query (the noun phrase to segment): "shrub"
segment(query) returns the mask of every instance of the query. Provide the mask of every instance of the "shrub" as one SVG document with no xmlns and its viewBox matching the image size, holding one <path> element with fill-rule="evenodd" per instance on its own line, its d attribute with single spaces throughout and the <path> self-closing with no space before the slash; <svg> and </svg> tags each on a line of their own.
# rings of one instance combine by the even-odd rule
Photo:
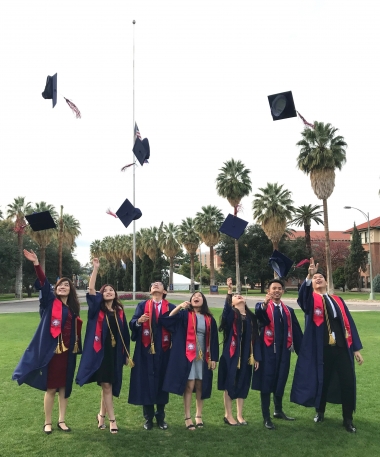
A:
<svg viewBox="0 0 380 457">
<path fill-rule="evenodd" d="M 380 274 L 377 274 L 373 279 L 373 288 L 374 292 L 380 292 Z"/>
<path fill-rule="evenodd" d="M 122 300 L 132 300 L 133 298 L 133 294 L 131 293 L 125 293 L 127 294 L 123 294 L 119 295 L 119 299 Z M 146 300 L 150 298 L 149 294 L 141 293 L 136 293 L 136 299 L 139 300 Z"/>
</svg>

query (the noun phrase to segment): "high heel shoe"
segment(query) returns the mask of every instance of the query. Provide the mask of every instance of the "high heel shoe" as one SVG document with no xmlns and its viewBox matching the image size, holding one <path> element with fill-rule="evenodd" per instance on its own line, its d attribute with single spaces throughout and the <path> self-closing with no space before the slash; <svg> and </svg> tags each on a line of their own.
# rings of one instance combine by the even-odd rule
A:
<svg viewBox="0 0 380 457">
<path fill-rule="evenodd" d="M 190 424 L 185 427 L 189 430 L 195 430 L 196 427 L 195 426 L 193 423 Z M 187 417 L 189 418 L 185 418 L 185 424 L 186 426 L 186 421 L 191 420 L 191 417 Z"/>
<path fill-rule="evenodd" d="M 238 424 L 239 423 L 232 424 L 234 423 L 230 423 L 226 417 L 223 418 L 225 424 L 229 425 L 230 426 L 237 426 Z"/>
<path fill-rule="evenodd" d="M 200 420 L 202 421 L 195 424 L 197 428 L 203 428 L 204 426 L 204 424 L 202 420 Z M 202 419 L 202 416 L 195 416 L 195 419 Z"/>
<path fill-rule="evenodd" d="M 114 434 L 118 433 L 118 428 L 111 428 L 110 431 L 110 433 Z M 110 420 L 112 419 L 109 419 L 110 423 L 115 423 L 116 421 L 116 419 Z"/>
<path fill-rule="evenodd" d="M 97 416 L 98 428 L 99 429 L 103 430 L 106 429 L 106 425 L 103 423 L 101 426 L 100 423 L 99 417 L 100 417 L 104 419 L 105 417 L 105 415 L 98 414 Z"/>
</svg>

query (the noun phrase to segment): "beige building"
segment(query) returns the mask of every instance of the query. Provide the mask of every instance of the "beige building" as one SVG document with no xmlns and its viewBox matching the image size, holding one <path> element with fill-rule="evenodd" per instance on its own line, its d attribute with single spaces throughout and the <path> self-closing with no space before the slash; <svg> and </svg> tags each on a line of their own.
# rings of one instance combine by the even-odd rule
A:
<svg viewBox="0 0 380 457">
<path fill-rule="evenodd" d="M 200 256 L 201 265 L 206 265 L 209 269 L 210 267 L 210 253 L 209 248 L 202 247 L 201 252 L 198 247 L 198 249 L 196 252 L 197 255 Z M 214 253 L 213 259 L 214 267 L 216 270 L 220 270 L 220 269 L 222 265 L 222 261 L 220 256 Z"/>
</svg>

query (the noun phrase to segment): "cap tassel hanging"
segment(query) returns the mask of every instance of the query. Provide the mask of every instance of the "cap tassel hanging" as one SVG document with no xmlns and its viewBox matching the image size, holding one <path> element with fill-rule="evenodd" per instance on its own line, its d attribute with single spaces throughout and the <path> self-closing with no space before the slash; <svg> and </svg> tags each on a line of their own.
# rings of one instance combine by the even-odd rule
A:
<svg viewBox="0 0 380 457">
<path fill-rule="evenodd" d="M 253 354 L 253 347 L 252 342 L 251 340 L 250 351 L 250 355 L 248 359 L 248 364 L 252 366 L 254 365 L 255 361 Z"/>
<path fill-rule="evenodd" d="M 64 97 L 65 100 L 68 105 L 73 112 L 76 116 L 77 119 L 79 119 L 81 118 L 81 114 L 79 110 L 75 104 L 68 99 Z"/>
</svg>

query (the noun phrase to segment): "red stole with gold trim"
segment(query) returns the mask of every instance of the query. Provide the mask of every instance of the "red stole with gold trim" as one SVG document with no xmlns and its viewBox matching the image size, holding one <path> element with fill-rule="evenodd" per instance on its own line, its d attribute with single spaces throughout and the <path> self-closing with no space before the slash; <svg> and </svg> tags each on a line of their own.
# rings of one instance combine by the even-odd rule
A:
<svg viewBox="0 0 380 457">
<path fill-rule="evenodd" d="M 102 346 L 102 328 L 105 315 L 104 311 L 100 309 L 97 320 L 93 347 L 95 351 L 95 352 L 99 352 L 101 350 Z M 119 317 L 123 326 L 123 310 L 119 308 Z M 114 317 L 117 318 L 117 316 Z"/>
<path fill-rule="evenodd" d="M 153 300 L 147 300 L 145 304 L 144 313 L 149 315 L 149 320 L 141 324 L 142 328 L 142 344 L 146 347 L 150 346 L 152 341 L 151 326 L 152 318 L 156 319 L 156 315 L 153 316 Z M 169 331 L 162 327 L 162 348 L 165 352 L 170 348 L 171 342 L 171 335 Z M 161 314 L 163 315 L 169 311 L 169 302 L 166 300 L 161 300 Z"/>
<path fill-rule="evenodd" d="M 270 324 L 264 327 L 264 341 L 267 347 L 274 343 L 274 335 L 275 331 L 274 322 L 274 305 L 273 301 L 270 301 L 267 307 L 266 312 L 270 322 Z M 285 304 L 281 301 L 282 308 L 286 316 L 288 326 L 287 343 L 287 349 L 291 348 L 293 343 L 292 327 L 291 322 L 291 315 L 289 310 Z"/>
</svg>

